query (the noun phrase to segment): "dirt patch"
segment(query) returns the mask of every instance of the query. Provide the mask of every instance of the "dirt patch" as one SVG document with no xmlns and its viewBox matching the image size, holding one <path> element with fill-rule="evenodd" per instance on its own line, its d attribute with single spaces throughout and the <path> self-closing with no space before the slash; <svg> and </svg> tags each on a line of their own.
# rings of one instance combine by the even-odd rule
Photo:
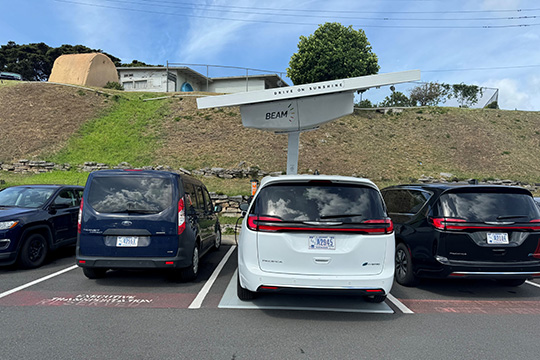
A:
<svg viewBox="0 0 540 360">
<path fill-rule="evenodd" d="M 31 158 L 41 159 L 48 154 L 53 153 L 63 147 L 67 139 L 75 133 L 83 123 L 97 116 L 109 106 L 108 100 L 95 92 L 59 85 L 40 83 L 24 83 L 14 86 L 0 88 L 0 127 L 1 131 L 0 142 L 0 161 L 7 162 L 14 161 L 24 158 Z"/>
</svg>

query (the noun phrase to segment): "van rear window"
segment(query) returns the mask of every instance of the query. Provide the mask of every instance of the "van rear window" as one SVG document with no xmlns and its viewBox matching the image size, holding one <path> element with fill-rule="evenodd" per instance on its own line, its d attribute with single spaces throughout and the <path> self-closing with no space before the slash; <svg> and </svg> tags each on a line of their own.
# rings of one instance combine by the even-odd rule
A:
<svg viewBox="0 0 540 360">
<path fill-rule="evenodd" d="M 341 222 L 346 223 L 358 222 L 367 219 L 378 219 L 386 217 L 380 193 L 371 187 L 343 184 L 325 184 L 288 183 L 276 185 L 270 185 L 262 189 L 257 199 L 254 214 L 276 217 L 284 221 L 319 221 L 327 219 L 337 219 Z"/>
<path fill-rule="evenodd" d="M 515 193 L 473 192 L 459 192 L 455 193 L 446 193 L 441 196 L 439 202 L 439 212 L 443 217 L 458 218 L 471 222 L 500 221 L 527 222 L 531 220 L 540 218 L 540 212 L 534 202 L 533 198 L 527 194 Z"/>
<path fill-rule="evenodd" d="M 168 208 L 173 205 L 173 199 L 172 180 L 169 178 L 156 178 L 144 176 L 133 176 L 102 177 L 96 177 L 92 180 L 88 194 L 88 199 L 85 199 L 94 210 L 104 213 L 140 213 L 145 214 L 154 213 L 158 213 Z"/>
</svg>

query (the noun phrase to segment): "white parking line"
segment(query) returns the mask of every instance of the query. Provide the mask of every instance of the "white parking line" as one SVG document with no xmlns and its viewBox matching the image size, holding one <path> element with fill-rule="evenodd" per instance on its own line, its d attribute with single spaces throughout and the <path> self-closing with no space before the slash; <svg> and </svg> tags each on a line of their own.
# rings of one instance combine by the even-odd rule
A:
<svg viewBox="0 0 540 360">
<path fill-rule="evenodd" d="M 540 289 L 540 284 L 538 284 L 534 282 L 527 280 L 526 283 L 530 285 L 532 285 L 536 287 L 539 287 Z"/>
<path fill-rule="evenodd" d="M 216 268 L 208 280 L 188 308 L 191 309 L 198 309 L 201 307 L 202 303 L 219 274 L 231 255 L 236 248 L 236 245 L 233 245 L 226 254 Z"/>
<path fill-rule="evenodd" d="M 387 298 L 388 300 L 399 309 L 402 313 L 407 314 L 414 314 L 414 312 L 407 307 L 405 305 L 392 295 L 388 293 Z"/>
<path fill-rule="evenodd" d="M 72 266 L 64 269 L 55 273 L 46 276 L 15 288 L 2 293 L 0 293 L 0 298 L 2 298 L 29 287 L 57 276 L 69 271 L 79 268 L 76 264 Z"/>
</svg>

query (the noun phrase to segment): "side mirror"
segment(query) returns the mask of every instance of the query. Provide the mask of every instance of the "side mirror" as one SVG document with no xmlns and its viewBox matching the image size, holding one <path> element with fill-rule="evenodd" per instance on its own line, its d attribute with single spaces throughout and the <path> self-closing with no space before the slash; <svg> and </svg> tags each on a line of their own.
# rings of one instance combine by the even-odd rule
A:
<svg viewBox="0 0 540 360">
<path fill-rule="evenodd" d="M 220 213 L 222 210 L 223 209 L 221 205 L 216 205 L 214 208 L 214 212 L 216 213 Z"/>
<path fill-rule="evenodd" d="M 69 204 L 61 203 L 57 203 L 55 204 L 51 204 L 50 207 L 51 210 L 65 209 L 70 207 L 70 205 Z"/>
<path fill-rule="evenodd" d="M 249 204 L 247 203 L 243 203 L 239 205 L 240 210 L 245 211 L 247 211 L 249 207 Z"/>
<path fill-rule="evenodd" d="M 243 203 L 239 205 L 240 210 L 242 211 L 241 216 L 241 217 L 245 217 L 247 213 L 248 207 L 249 209 L 249 204 L 247 203 Z"/>
</svg>

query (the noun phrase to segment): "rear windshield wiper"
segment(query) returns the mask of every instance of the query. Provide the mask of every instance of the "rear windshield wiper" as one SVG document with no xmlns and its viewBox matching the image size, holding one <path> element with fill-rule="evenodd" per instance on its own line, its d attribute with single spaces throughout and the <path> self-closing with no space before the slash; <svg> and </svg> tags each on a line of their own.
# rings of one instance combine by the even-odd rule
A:
<svg viewBox="0 0 540 360">
<path fill-rule="evenodd" d="M 126 213 L 143 214 L 153 214 L 157 213 L 157 212 L 153 210 L 137 209 L 123 209 L 125 210 L 113 211 L 108 212 L 111 213 Z"/>
<path fill-rule="evenodd" d="M 336 215 L 322 215 L 321 214 L 320 219 L 328 219 L 341 218 L 354 217 L 358 217 L 363 215 L 361 214 L 340 214 Z"/>
<path fill-rule="evenodd" d="M 502 216 L 497 216 L 497 220 L 509 219 L 520 218 L 527 218 L 530 216 L 526 215 L 500 215 Z"/>
</svg>

